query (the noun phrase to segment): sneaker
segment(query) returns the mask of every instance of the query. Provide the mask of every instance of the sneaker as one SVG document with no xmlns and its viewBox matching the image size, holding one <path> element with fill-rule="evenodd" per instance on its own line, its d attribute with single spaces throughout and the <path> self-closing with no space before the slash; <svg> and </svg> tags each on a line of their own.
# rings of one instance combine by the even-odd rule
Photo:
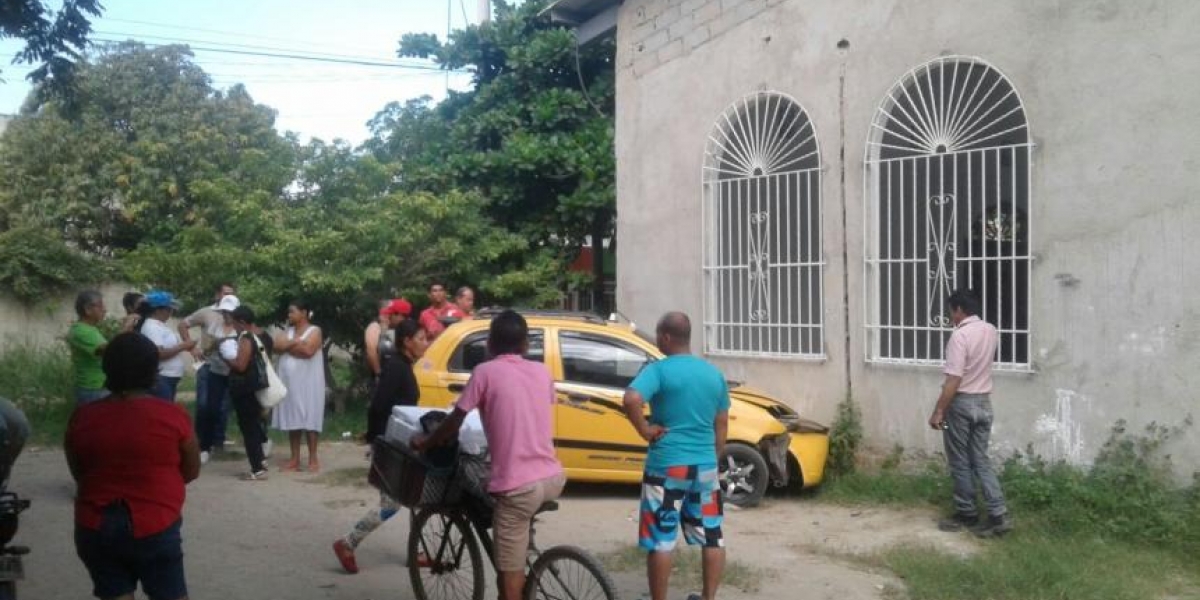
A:
<svg viewBox="0 0 1200 600">
<path fill-rule="evenodd" d="M 973 531 L 976 536 L 982 538 L 994 538 L 1003 536 L 1013 529 L 1013 524 L 1007 513 L 997 516 L 989 516 L 987 522 L 976 528 Z"/>
<path fill-rule="evenodd" d="M 202 465 L 206 464 L 209 462 L 211 455 L 209 451 L 202 451 L 200 454 L 200 461 Z"/>
<path fill-rule="evenodd" d="M 265 458 L 270 458 L 273 448 L 273 442 L 269 439 L 264 443 L 262 444 L 262 448 L 263 454 Z"/>
<path fill-rule="evenodd" d="M 959 513 L 955 513 L 951 518 L 939 520 L 937 524 L 939 530 L 945 532 L 959 532 L 974 528 L 979 525 L 979 519 L 978 515 L 966 515 Z"/>
<path fill-rule="evenodd" d="M 352 574 L 356 574 L 359 570 L 357 566 L 354 551 L 345 540 L 339 539 L 332 544 L 333 550 L 341 565 L 346 572 Z"/>
<path fill-rule="evenodd" d="M 268 479 L 268 472 L 264 469 L 259 471 L 243 473 L 239 478 L 243 481 L 260 481 Z"/>
</svg>

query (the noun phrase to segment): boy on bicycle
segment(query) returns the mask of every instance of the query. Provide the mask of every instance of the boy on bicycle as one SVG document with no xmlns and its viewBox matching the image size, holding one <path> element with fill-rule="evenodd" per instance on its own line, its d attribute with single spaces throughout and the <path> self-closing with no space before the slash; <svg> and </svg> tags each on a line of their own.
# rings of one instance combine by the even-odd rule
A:
<svg viewBox="0 0 1200 600">
<path fill-rule="evenodd" d="M 476 368 L 450 416 L 429 437 L 413 439 L 413 448 L 421 451 L 455 438 L 467 414 L 473 409 L 479 409 L 491 456 L 489 492 L 496 500 L 493 522 L 496 566 L 500 576 L 501 600 L 516 600 L 522 596 L 531 522 L 539 506 L 560 496 L 565 484 L 565 476 L 553 448 L 553 408 L 556 398 L 553 379 L 544 364 L 522 358 L 528 348 L 528 330 L 525 318 L 510 310 L 497 315 L 490 324 L 488 346 L 492 359 Z"/>
<path fill-rule="evenodd" d="M 656 328 L 657 346 L 667 357 L 648 365 L 631 383 L 624 396 L 625 413 L 641 437 L 650 444 L 644 470 L 639 527 L 639 545 L 648 551 L 647 566 L 652 600 L 665 600 L 668 591 L 673 549 L 681 526 L 688 545 L 702 545 L 703 600 L 714 600 L 724 566 L 725 553 L 722 529 L 723 509 L 718 480 L 717 457 L 724 451 L 730 402 L 727 384 L 721 372 L 711 364 L 690 354 L 690 321 L 685 313 L 671 312 L 662 317 Z M 643 415 L 643 404 L 650 403 L 650 422 Z"/>
</svg>

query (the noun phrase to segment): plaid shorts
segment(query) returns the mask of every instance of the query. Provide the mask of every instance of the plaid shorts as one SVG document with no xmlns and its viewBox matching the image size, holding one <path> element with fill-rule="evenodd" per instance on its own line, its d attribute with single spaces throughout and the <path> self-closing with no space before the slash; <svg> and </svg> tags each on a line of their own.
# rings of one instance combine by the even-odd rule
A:
<svg viewBox="0 0 1200 600">
<path fill-rule="evenodd" d="M 700 545 L 706 547 L 724 547 L 723 536 L 721 528 L 723 520 L 723 502 L 718 482 L 718 470 L 715 464 L 672 466 L 665 469 L 647 468 L 644 473 L 641 498 L 639 546 L 649 551 L 670 552 L 676 546 L 678 528 L 682 525 L 686 542 L 690 545 Z"/>
</svg>

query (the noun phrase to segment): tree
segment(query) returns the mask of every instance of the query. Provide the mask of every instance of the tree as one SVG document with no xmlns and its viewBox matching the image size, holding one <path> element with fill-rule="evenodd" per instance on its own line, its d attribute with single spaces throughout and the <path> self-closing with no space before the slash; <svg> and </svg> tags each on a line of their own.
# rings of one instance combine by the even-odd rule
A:
<svg viewBox="0 0 1200 600">
<path fill-rule="evenodd" d="M 58 11 L 52 11 L 42 2 L 35 0 L 14 0 L 0 3 L 0 39 L 11 38 L 23 39 L 26 43 L 24 49 L 17 54 L 16 61 L 40 65 L 26 76 L 31 81 L 40 84 L 43 92 L 68 100 L 75 69 L 91 32 L 91 18 L 100 16 L 102 9 L 98 0 L 63 0 Z"/>
<path fill-rule="evenodd" d="M 104 49 L 95 59 L 82 63 L 76 73 L 73 114 L 67 116 L 60 101 L 33 94 L 5 135 L 5 143 L 0 149 L 0 174 L 7 183 L 0 192 L 0 229 L 27 226 L 59 229 L 64 240 L 84 252 L 108 257 L 147 243 L 168 243 L 185 227 L 207 224 L 219 228 L 241 196 L 261 192 L 276 197 L 294 176 L 294 141 L 281 138 L 274 130 L 274 111 L 253 101 L 240 85 L 225 92 L 214 89 L 204 71 L 191 61 L 191 52 L 181 45 L 149 49 L 133 42 Z"/>
<path fill-rule="evenodd" d="M 430 34 L 406 34 L 401 40 L 399 54 L 403 57 L 433 57 L 444 69 L 469 69 L 473 74 L 474 90 L 451 96 L 434 107 L 427 100 L 389 105 L 372 122 L 373 138 L 364 146 L 382 162 L 399 162 L 398 183 L 403 188 L 439 192 L 454 188 L 476 189 L 484 199 L 486 214 L 494 221 L 532 241 L 534 246 L 552 251 L 561 264 L 571 260 L 588 237 L 593 245 L 593 292 L 602 307 L 603 240 L 614 236 L 615 202 L 615 167 L 613 151 L 613 42 L 609 40 L 578 49 L 573 34 L 541 15 L 546 1 L 530 0 L 517 7 L 497 0 L 495 20 L 454 32 L 444 44 Z"/>
</svg>

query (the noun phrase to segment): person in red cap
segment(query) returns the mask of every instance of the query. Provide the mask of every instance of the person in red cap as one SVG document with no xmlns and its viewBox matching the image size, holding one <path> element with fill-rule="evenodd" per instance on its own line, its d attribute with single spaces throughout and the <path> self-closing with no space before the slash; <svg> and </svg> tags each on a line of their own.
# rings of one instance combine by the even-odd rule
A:
<svg viewBox="0 0 1200 600">
<path fill-rule="evenodd" d="M 364 333 L 364 354 L 367 364 L 372 376 L 372 396 L 380 379 L 384 366 L 389 358 L 396 354 L 393 330 L 401 322 L 410 317 L 413 305 L 403 298 L 381 301 L 377 320 L 368 325 Z"/>
</svg>

